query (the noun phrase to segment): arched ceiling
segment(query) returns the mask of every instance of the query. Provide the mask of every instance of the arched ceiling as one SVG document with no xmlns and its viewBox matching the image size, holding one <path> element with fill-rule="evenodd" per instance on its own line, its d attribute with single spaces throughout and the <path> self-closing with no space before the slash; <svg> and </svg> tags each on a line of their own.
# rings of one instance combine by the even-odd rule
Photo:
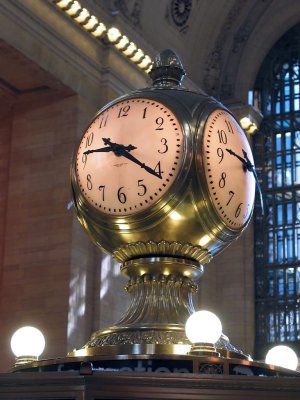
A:
<svg viewBox="0 0 300 400">
<path fill-rule="evenodd" d="M 190 79 L 207 92 L 224 101 L 246 101 L 248 91 L 255 79 L 258 70 L 265 56 L 275 42 L 291 27 L 300 21 L 300 2 L 293 0 L 156 0 L 107 0 L 103 1 L 95 0 L 85 0 L 92 7 L 102 6 L 111 15 L 111 22 L 118 25 L 142 46 L 146 45 L 148 52 L 154 56 L 156 52 L 166 48 L 171 48 L 177 52 L 180 57 Z"/>
<path fill-rule="evenodd" d="M 81 6 L 87 8 L 108 26 L 116 26 L 148 54 L 153 58 L 161 49 L 170 48 L 176 51 L 180 57 L 189 78 L 195 85 L 224 102 L 247 102 L 247 92 L 252 86 L 258 71 L 266 55 L 273 45 L 287 30 L 300 21 L 300 1 L 291 0 L 150 0 L 80 0 Z M 66 24 L 74 25 L 74 29 L 71 33 L 81 40 L 74 39 L 73 50 L 85 49 L 90 45 L 93 49 L 84 53 L 84 58 L 94 52 L 96 61 L 95 69 L 101 81 L 104 72 L 98 68 L 107 53 L 94 40 L 87 37 L 92 35 L 83 29 L 78 28 L 78 23 L 58 9 L 56 5 L 57 0 L 47 0 L 45 8 L 54 10 L 51 28 L 55 30 L 56 25 L 65 31 L 57 31 L 55 46 L 65 43 Z M 136 74 L 131 80 L 135 87 L 140 87 Z M 71 62 L 63 50 L 63 56 L 70 67 Z M 124 70 L 122 78 L 128 77 L 129 68 Z M 116 66 L 116 76 L 122 72 Z M 92 76 L 88 68 L 85 73 Z M 25 4 L 15 0 L 16 4 Z M 92 65 L 89 59 L 86 64 Z"/>
</svg>

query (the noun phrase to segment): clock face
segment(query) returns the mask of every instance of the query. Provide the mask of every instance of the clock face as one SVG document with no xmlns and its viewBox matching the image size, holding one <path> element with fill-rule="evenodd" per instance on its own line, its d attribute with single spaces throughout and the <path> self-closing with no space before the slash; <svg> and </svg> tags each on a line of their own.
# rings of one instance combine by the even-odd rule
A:
<svg viewBox="0 0 300 400">
<path fill-rule="evenodd" d="M 97 115 L 82 137 L 77 153 L 76 166 L 76 175 L 81 192 L 87 201 L 97 209 L 106 214 L 114 216 L 127 216 L 144 210 L 157 202 L 171 187 L 181 168 L 184 152 L 184 138 L 181 126 L 177 119 L 170 109 L 158 102 L 144 98 L 135 98 L 118 102 Z"/>
<path fill-rule="evenodd" d="M 244 132 L 232 116 L 221 108 L 211 113 L 204 127 L 203 140 L 203 160 L 206 180 L 211 200 L 218 215 L 226 226 L 234 230 L 238 230 L 244 227 L 251 215 L 254 203 L 255 187 L 255 179 L 253 169 L 253 158 L 250 146 Z"/>
</svg>

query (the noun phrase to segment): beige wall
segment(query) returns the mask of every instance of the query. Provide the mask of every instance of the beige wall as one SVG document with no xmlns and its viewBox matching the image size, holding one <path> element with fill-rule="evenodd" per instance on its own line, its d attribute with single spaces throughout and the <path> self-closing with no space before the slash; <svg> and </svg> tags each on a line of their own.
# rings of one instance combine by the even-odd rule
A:
<svg viewBox="0 0 300 400">
<path fill-rule="evenodd" d="M 1 321 L 6 321 L 1 323 L 1 347 L 6 355 L 9 351 L 7 342 L 14 330 L 25 324 L 34 325 L 40 328 L 46 333 L 48 346 L 46 354 L 57 356 L 65 351 L 66 336 L 62 333 L 66 331 L 68 304 L 68 284 L 70 276 L 70 242 L 72 238 L 72 213 L 66 209 L 70 200 L 69 181 L 69 162 L 73 147 L 74 133 L 76 126 L 77 98 L 73 96 L 41 105 L 37 103 L 29 107 L 16 108 L 4 119 L 9 130 L 7 150 L 6 177 L 9 181 L 5 191 L 0 191 L 6 196 L 5 219 L 1 246 L 4 251 L 2 269 L 1 292 Z M 5 368 L 5 358 L 1 358 L 2 368 Z"/>
</svg>

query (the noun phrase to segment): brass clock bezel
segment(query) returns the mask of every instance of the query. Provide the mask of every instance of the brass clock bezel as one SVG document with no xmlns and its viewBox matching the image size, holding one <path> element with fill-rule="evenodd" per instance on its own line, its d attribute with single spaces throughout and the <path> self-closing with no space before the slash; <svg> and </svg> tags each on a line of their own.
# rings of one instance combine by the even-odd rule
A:
<svg viewBox="0 0 300 400">
<path fill-rule="evenodd" d="M 107 104 L 97 112 L 84 131 L 84 133 L 97 117 L 111 107 L 125 100 L 138 99 L 143 99 L 152 100 L 161 104 L 172 112 L 178 121 L 183 135 L 183 155 L 180 168 L 174 181 L 169 188 L 161 197 L 158 201 L 148 207 L 148 208 L 129 215 L 125 215 L 117 216 L 104 213 L 99 209 L 93 206 L 83 195 L 79 187 L 76 169 L 76 158 L 80 143 L 76 146 L 71 165 L 71 181 L 77 210 L 80 210 L 80 217 L 88 217 L 88 219 L 94 221 L 95 224 L 104 226 L 121 233 L 123 229 L 125 233 L 143 228 L 147 225 L 152 225 L 156 223 L 174 209 L 179 202 L 186 188 L 185 182 L 192 160 L 191 154 L 192 140 L 191 128 L 188 123 L 183 121 L 188 121 L 188 118 L 184 115 L 185 113 L 173 98 L 161 96 L 158 98 L 156 93 L 152 93 L 148 90 L 146 94 L 141 90 L 128 95 L 123 96 Z"/>
</svg>

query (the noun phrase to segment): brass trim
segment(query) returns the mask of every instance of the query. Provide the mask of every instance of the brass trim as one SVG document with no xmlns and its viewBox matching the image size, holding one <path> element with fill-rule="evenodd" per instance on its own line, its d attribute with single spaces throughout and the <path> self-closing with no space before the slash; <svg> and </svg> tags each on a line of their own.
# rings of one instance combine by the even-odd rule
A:
<svg viewBox="0 0 300 400">
<path fill-rule="evenodd" d="M 109 345 L 100 347 L 84 348 L 68 353 L 68 357 L 87 357 L 101 355 L 113 356 L 128 355 L 182 355 L 187 355 L 190 349 L 190 344 L 153 344 L 135 344 Z"/>
<path fill-rule="evenodd" d="M 147 257 L 135 259 L 132 259 L 123 263 L 121 267 L 121 272 L 125 274 L 131 278 L 137 278 L 147 274 L 154 276 L 158 275 L 162 275 L 166 277 L 172 275 L 183 278 L 188 278 L 194 280 L 198 280 L 204 272 L 203 266 L 197 262 L 193 260 L 183 259 L 172 257 L 155 256 L 153 257 Z"/>
<path fill-rule="evenodd" d="M 124 245 L 117 248 L 113 253 L 113 257 L 120 262 L 125 262 L 134 258 L 140 257 L 145 255 L 149 257 L 152 255 L 155 256 L 159 255 L 173 257 L 181 257 L 195 261 L 199 263 L 205 264 L 211 261 L 212 256 L 207 249 L 202 247 L 199 245 L 193 245 L 190 243 L 183 243 L 176 241 L 169 241 L 165 240 L 157 241 L 150 240 L 145 242 L 141 241 Z"/>
</svg>

